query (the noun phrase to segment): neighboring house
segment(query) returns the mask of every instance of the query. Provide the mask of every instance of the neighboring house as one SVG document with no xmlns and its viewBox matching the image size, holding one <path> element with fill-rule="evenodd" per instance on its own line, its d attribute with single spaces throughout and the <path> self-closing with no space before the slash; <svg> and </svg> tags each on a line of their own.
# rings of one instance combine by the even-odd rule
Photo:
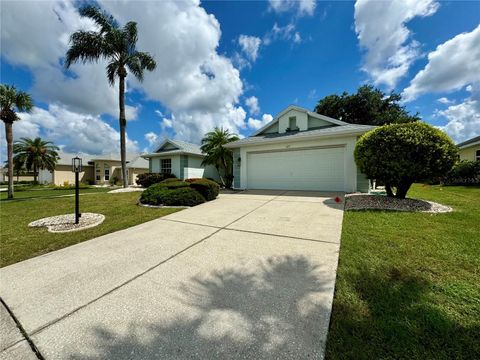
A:
<svg viewBox="0 0 480 360">
<path fill-rule="evenodd" d="M 460 160 L 468 160 L 472 161 L 479 160 L 480 162 L 480 136 L 475 137 L 463 142 L 456 145 L 459 149 Z"/>
<path fill-rule="evenodd" d="M 108 154 L 95 156 L 82 153 L 78 154 L 59 153 L 60 158 L 55 167 L 54 171 L 42 170 L 39 173 L 39 183 L 51 183 L 57 185 L 74 184 L 75 179 L 75 175 L 72 171 L 72 158 L 77 156 L 82 159 L 83 170 L 79 176 L 80 182 L 90 184 L 108 184 L 113 177 L 121 180 L 121 163 L 119 155 Z M 135 185 L 137 176 L 148 171 L 148 162 L 138 154 L 127 154 L 127 164 L 128 184 Z"/>
<path fill-rule="evenodd" d="M 240 189 L 273 189 L 296 190 L 341 191 L 351 192 L 360 191 L 367 192 L 369 188 L 369 182 L 365 175 L 359 172 L 355 163 L 353 154 L 356 142 L 362 134 L 374 128 L 375 126 L 350 124 L 342 121 L 318 114 L 296 106 L 289 106 L 279 114 L 269 123 L 247 138 L 230 143 L 224 146 L 233 150 L 234 154 L 234 187 Z"/>
<path fill-rule="evenodd" d="M 153 173 L 169 173 L 174 174 L 178 179 L 199 178 L 208 178 L 219 179 L 218 173 L 214 166 L 209 165 L 205 166 L 201 164 L 205 155 L 201 152 L 199 145 L 177 140 L 165 139 L 157 148 L 154 153 L 144 154 L 141 156 L 149 161 L 149 171 Z"/>
</svg>

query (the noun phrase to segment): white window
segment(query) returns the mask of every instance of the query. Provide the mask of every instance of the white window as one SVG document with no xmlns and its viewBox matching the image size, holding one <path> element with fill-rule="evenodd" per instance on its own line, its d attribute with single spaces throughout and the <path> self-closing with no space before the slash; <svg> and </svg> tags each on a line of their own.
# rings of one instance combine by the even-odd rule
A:
<svg viewBox="0 0 480 360">
<path fill-rule="evenodd" d="M 171 173 L 171 159 L 161 159 L 161 172 L 164 173 Z"/>
<path fill-rule="evenodd" d="M 110 173 L 109 169 L 105 169 L 104 172 L 104 179 L 105 181 L 109 181 L 110 177 L 110 175 L 109 177 Z"/>
</svg>

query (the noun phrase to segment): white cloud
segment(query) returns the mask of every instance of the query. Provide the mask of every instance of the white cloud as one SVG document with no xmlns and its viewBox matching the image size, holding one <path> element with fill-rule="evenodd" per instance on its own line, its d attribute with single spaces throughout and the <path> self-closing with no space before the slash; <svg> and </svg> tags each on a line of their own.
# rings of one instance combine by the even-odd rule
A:
<svg viewBox="0 0 480 360">
<path fill-rule="evenodd" d="M 280 40 L 291 41 L 297 44 L 302 42 L 302 38 L 300 34 L 296 29 L 295 24 L 291 23 L 284 26 L 280 26 L 275 22 L 272 28 L 264 37 L 262 42 L 266 45 L 270 45 L 273 41 Z"/>
<path fill-rule="evenodd" d="M 269 114 L 263 114 L 262 119 L 255 119 L 251 117 L 248 120 L 248 127 L 252 129 L 257 130 L 259 129 L 268 123 L 273 120 L 273 116 Z"/>
<path fill-rule="evenodd" d="M 446 132 L 458 143 L 479 135 L 480 135 L 480 85 L 478 84 L 470 88 L 471 95 L 459 104 L 449 106 L 446 110 L 438 111 L 436 115 L 445 117 L 448 121 L 446 125 L 441 127 Z"/>
<path fill-rule="evenodd" d="M 453 100 L 451 100 L 445 97 L 440 97 L 442 98 L 437 99 L 438 102 L 445 105 L 449 105 L 455 103 L 455 101 Z"/>
<path fill-rule="evenodd" d="M 424 69 L 417 73 L 415 77 L 411 80 L 410 85 L 403 91 L 403 95 L 406 101 L 412 100 L 424 93 L 431 92 L 446 92 L 458 90 L 470 84 L 480 81 L 480 25 L 470 33 L 463 33 L 458 35 L 438 46 L 435 50 L 428 54 L 428 62 Z"/>
<path fill-rule="evenodd" d="M 277 13 L 282 13 L 290 11 L 294 11 L 298 17 L 305 16 L 311 16 L 314 14 L 316 6 L 316 0 L 269 0 L 269 5 L 271 10 Z"/>
<path fill-rule="evenodd" d="M 365 50 L 364 64 L 362 68 L 372 79 L 375 85 L 384 84 L 390 88 L 394 87 L 399 80 L 406 75 L 412 63 L 421 55 L 419 42 L 411 39 L 411 32 L 405 25 L 415 17 L 425 17 L 430 16 L 436 12 L 439 6 L 435 0 L 397 0 L 387 1 L 365 0 L 357 0 L 355 4 L 355 28 L 361 49 Z"/>
<path fill-rule="evenodd" d="M 242 50 L 251 61 L 255 61 L 257 59 L 258 55 L 259 48 L 261 44 L 261 39 L 255 36 L 249 36 L 243 34 L 238 37 L 238 42 Z"/>
<path fill-rule="evenodd" d="M 252 115 L 256 115 L 260 113 L 260 107 L 258 102 L 258 98 L 254 97 L 256 96 L 251 96 L 245 100 L 245 103 L 249 110 L 249 113 Z"/>
<path fill-rule="evenodd" d="M 153 132 L 149 132 L 143 135 L 149 144 L 150 147 L 152 147 L 157 144 L 158 140 L 159 140 L 159 136 Z"/>
<path fill-rule="evenodd" d="M 76 152 L 83 152 L 91 154 L 99 154 L 104 153 L 119 152 L 119 132 L 102 120 L 99 116 L 95 116 L 73 112 L 59 105 L 50 105 L 47 110 L 35 106 L 31 113 L 19 113 L 20 120 L 14 123 L 14 138 L 17 139 L 21 137 L 34 137 L 39 136 L 46 140 L 53 141 L 57 146 L 61 146 L 63 151 L 75 153 Z M 127 151 L 132 152 L 138 151 L 138 143 L 127 138 Z"/>
</svg>

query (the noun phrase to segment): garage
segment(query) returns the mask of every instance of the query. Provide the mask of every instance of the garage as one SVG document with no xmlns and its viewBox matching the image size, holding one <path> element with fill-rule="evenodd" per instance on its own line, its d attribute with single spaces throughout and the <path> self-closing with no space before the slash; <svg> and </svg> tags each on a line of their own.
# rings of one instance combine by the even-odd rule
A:
<svg viewBox="0 0 480 360">
<path fill-rule="evenodd" d="M 344 162 L 345 154 L 345 148 L 342 146 L 327 147 L 304 149 L 296 149 L 277 151 L 251 152 L 247 153 L 247 188 L 252 189 L 274 189 L 297 190 L 338 191 L 344 191 L 345 187 L 345 166 Z"/>
</svg>

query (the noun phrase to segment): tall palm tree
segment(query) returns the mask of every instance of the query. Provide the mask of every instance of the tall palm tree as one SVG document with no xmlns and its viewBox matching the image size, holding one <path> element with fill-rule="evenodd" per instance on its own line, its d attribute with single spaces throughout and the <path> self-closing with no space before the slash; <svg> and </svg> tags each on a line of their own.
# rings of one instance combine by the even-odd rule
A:
<svg viewBox="0 0 480 360">
<path fill-rule="evenodd" d="M 143 81 L 144 70 L 153 71 L 156 67 L 156 62 L 148 53 L 135 50 L 138 38 L 136 22 L 129 21 L 122 28 L 112 16 L 97 7 L 89 5 L 80 9 L 80 14 L 93 20 L 98 26 L 98 31 L 78 31 L 72 34 L 70 38 L 71 46 L 67 52 L 65 62 L 66 69 L 79 60 L 83 63 L 96 62 L 101 58 L 106 59 L 108 63 L 106 70 L 109 83 L 113 87 L 118 76 L 119 82 L 119 111 L 120 143 L 122 170 L 123 186 L 128 187 L 126 160 L 126 139 L 125 130 L 126 126 L 125 105 L 125 81 L 128 69 L 139 81 Z"/>
<path fill-rule="evenodd" d="M 13 123 L 20 119 L 17 114 L 17 111 L 22 112 L 30 112 L 33 107 L 33 103 L 30 95 L 25 92 L 19 91 L 13 86 L 2 84 L 0 84 L 0 117 L 5 125 L 5 132 L 7 143 L 8 182 L 8 198 L 13 198 L 14 194 L 13 179 Z"/>
<path fill-rule="evenodd" d="M 38 137 L 34 139 L 26 138 L 22 138 L 14 143 L 13 150 L 15 154 L 14 161 L 17 164 L 24 164 L 25 169 L 29 171 L 33 170 L 34 176 L 34 181 L 36 184 L 39 170 L 46 169 L 50 171 L 53 171 L 59 158 L 57 151 L 59 148 L 49 141 L 45 141 Z"/>
<path fill-rule="evenodd" d="M 225 148 L 224 145 L 233 141 L 239 140 L 238 136 L 229 132 L 230 130 L 216 127 L 213 131 L 206 133 L 202 140 L 201 151 L 206 154 L 202 162 L 202 165 L 212 165 L 216 168 L 222 183 L 225 187 L 230 188 L 232 184 L 233 176 L 232 172 L 233 162 L 233 152 L 229 149 Z M 222 169 L 224 174 L 225 178 L 224 180 L 222 176 Z"/>
</svg>

